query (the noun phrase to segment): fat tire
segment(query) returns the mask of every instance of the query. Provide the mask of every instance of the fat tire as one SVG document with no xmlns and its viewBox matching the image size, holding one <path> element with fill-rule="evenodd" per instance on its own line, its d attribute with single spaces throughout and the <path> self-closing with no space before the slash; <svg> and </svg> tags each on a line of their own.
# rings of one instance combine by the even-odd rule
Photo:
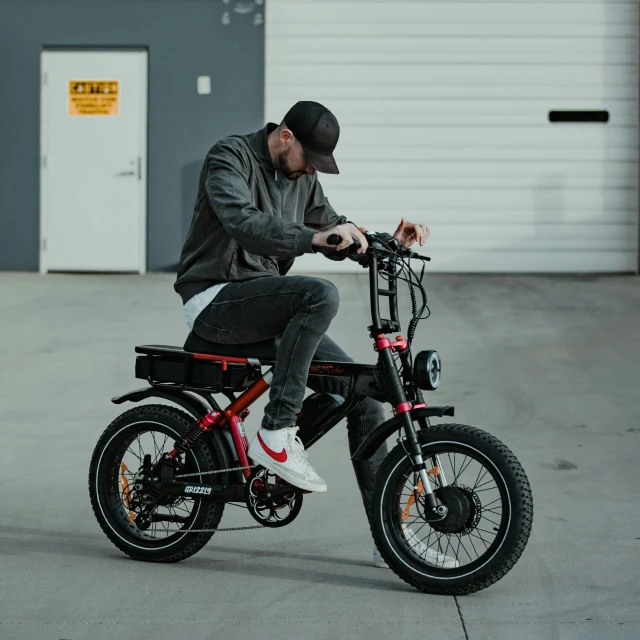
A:
<svg viewBox="0 0 640 640">
<path fill-rule="evenodd" d="M 140 540 L 126 542 L 126 532 L 116 533 L 101 509 L 101 497 L 105 490 L 106 479 L 103 468 L 99 468 L 101 457 L 116 434 L 125 434 L 128 426 L 135 430 L 135 423 L 146 422 L 159 423 L 181 436 L 193 425 L 194 418 L 175 408 L 162 405 L 144 405 L 130 410 L 120 415 L 109 425 L 100 438 L 92 455 L 88 479 L 91 504 L 98 523 L 106 535 L 117 548 L 136 560 L 161 563 L 175 563 L 190 557 L 202 549 L 213 536 L 213 532 L 184 534 L 173 543 L 162 549 L 158 549 L 149 543 L 148 548 L 140 549 L 145 544 Z M 199 512 L 189 526 L 194 529 L 216 529 L 224 512 L 224 502 L 196 500 L 195 504 L 199 506 Z M 202 471 L 212 471 L 221 467 L 220 462 L 215 459 L 205 441 L 201 438 L 192 449 Z M 176 532 L 175 537 L 182 535 Z"/>
<path fill-rule="evenodd" d="M 519 461 L 507 446 L 489 433 L 468 425 L 447 423 L 431 426 L 418 432 L 419 441 L 423 446 L 443 440 L 448 440 L 473 447 L 489 458 L 503 476 L 511 505 L 511 520 L 501 547 L 490 561 L 469 576 L 445 580 L 421 575 L 399 560 L 388 544 L 388 536 L 392 536 L 389 502 L 392 498 L 393 486 L 387 479 L 400 462 L 408 456 L 400 443 L 387 456 L 380 467 L 372 501 L 371 530 L 378 549 L 392 571 L 409 585 L 425 593 L 445 595 L 467 595 L 484 589 L 496 583 L 511 570 L 525 549 L 531 531 L 533 516 L 533 500 L 527 476 Z"/>
</svg>

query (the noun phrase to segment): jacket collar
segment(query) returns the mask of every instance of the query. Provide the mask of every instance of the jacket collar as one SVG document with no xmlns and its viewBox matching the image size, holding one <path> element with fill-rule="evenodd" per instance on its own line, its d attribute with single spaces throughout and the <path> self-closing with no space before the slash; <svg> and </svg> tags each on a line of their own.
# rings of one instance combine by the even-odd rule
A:
<svg viewBox="0 0 640 640">
<path fill-rule="evenodd" d="M 274 123 L 268 123 L 265 127 L 254 134 L 253 139 L 253 146 L 257 155 L 265 167 L 272 170 L 275 170 L 269 150 L 267 140 L 270 133 L 277 128 L 278 125 Z"/>
</svg>

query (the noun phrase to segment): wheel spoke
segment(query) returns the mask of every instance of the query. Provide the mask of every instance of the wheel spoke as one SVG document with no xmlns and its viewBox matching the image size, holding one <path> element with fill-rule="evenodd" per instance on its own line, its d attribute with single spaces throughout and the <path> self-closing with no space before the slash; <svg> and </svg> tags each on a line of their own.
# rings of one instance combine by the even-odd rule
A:
<svg viewBox="0 0 640 640">
<path fill-rule="evenodd" d="M 460 544 L 464 550 L 464 551 L 469 559 L 470 562 L 473 562 L 474 558 L 471 557 L 471 555 L 467 549 L 462 541 L 462 537 L 459 533 L 457 538 L 460 538 Z M 476 554 L 476 558 L 478 556 L 478 552 L 474 549 L 474 553 Z M 473 543 L 471 545 L 473 548 Z"/>
<path fill-rule="evenodd" d="M 129 452 L 138 459 L 138 460 L 141 466 L 143 462 L 142 456 L 141 458 L 138 454 L 137 454 L 129 447 L 128 447 L 125 453 L 126 455 L 126 452 Z"/>
<path fill-rule="evenodd" d="M 469 534 L 470 539 L 472 537 L 474 537 L 478 539 L 484 544 L 486 550 L 489 546 L 487 543 L 484 539 L 484 538 L 471 532 Z"/>
<path fill-rule="evenodd" d="M 451 455 L 448 451 L 447 454 L 449 460 L 450 466 L 452 469 L 454 477 L 455 477 L 455 465 L 452 461 L 451 459 Z M 455 459 L 455 455 L 454 453 L 454 457 Z"/>
<path fill-rule="evenodd" d="M 484 512 L 480 521 L 485 520 L 496 526 L 500 526 L 500 524 L 499 522 L 495 522 L 489 518 L 484 515 Z"/>
<path fill-rule="evenodd" d="M 465 464 L 463 460 L 463 464 L 458 472 L 455 476 L 452 484 L 456 484 L 457 480 L 468 467 L 470 466 L 471 462 L 473 462 L 473 458 L 468 457 L 470 456 L 465 456 L 465 459 L 468 459 L 468 462 Z"/>
<path fill-rule="evenodd" d="M 490 479 L 477 486 L 472 489 L 475 491 L 476 491 L 485 486 L 488 484 L 493 483 L 495 486 L 495 480 L 494 482 L 493 478 L 488 478 Z M 493 488 L 497 488 L 497 484 L 496 486 Z"/>
<path fill-rule="evenodd" d="M 160 451 L 159 451 L 155 436 L 155 432 L 151 431 L 152 438 L 154 443 L 154 449 L 155 449 L 154 453 L 155 453 L 154 457 L 154 461 L 158 462 L 160 455 Z"/>
<path fill-rule="evenodd" d="M 479 477 L 476 480 L 475 484 L 472 488 L 474 491 L 478 486 L 479 482 L 483 479 L 488 472 L 488 469 L 487 469 L 483 466 L 482 465 L 479 473 Z M 480 477 L 480 471 L 482 475 Z"/>
</svg>

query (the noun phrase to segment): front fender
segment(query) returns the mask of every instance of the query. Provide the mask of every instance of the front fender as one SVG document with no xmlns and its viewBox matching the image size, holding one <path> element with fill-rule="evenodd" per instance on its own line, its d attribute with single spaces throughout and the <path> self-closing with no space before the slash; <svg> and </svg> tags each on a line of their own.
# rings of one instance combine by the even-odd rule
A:
<svg viewBox="0 0 640 640">
<path fill-rule="evenodd" d="M 352 461 L 369 459 L 378 449 L 387 438 L 401 427 L 402 419 L 402 414 L 399 414 L 381 424 L 370 433 L 360 445 L 352 457 Z M 454 406 L 433 406 L 415 409 L 411 411 L 411 416 L 413 420 L 430 417 L 454 416 Z"/>
</svg>

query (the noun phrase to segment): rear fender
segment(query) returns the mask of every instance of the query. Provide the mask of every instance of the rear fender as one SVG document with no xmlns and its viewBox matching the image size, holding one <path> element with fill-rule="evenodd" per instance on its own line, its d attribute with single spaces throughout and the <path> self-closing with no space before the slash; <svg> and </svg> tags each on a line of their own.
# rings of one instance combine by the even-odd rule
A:
<svg viewBox="0 0 640 640">
<path fill-rule="evenodd" d="M 212 406 L 213 401 L 210 402 L 202 396 L 197 396 L 180 389 L 149 387 L 144 387 L 111 399 L 114 404 L 122 404 L 128 401 L 137 403 L 150 398 L 160 398 L 176 404 L 185 410 L 197 421 L 213 409 L 220 410 L 218 406 Z M 207 443 L 212 451 L 220 461 L 224 468 L 233 468 L 236 456 L 232 446 L 232 440 L 227 429 L 213 428 L 205 436 Z M 241 471 L 230 473 L 226 480 L 223 473 L 215 476 L 216 482 L 224 484 L 235 483 L 243 483 L 245 479 Z"/>
<path fill-rule="evenodd" d="M 402 414 L 399 414 L 381 424 L 372 431 L 361 444 L 353 455 L 351 460 L 364 460 L 369 459 L 389 436 L 400 429 L 402 422 Z M 430 417 L 454 416 L 454 406 L 433 406 L 429 407 L 418 408 L 411 411 L 411 416 L 414 421 Z"/>
</svg>

